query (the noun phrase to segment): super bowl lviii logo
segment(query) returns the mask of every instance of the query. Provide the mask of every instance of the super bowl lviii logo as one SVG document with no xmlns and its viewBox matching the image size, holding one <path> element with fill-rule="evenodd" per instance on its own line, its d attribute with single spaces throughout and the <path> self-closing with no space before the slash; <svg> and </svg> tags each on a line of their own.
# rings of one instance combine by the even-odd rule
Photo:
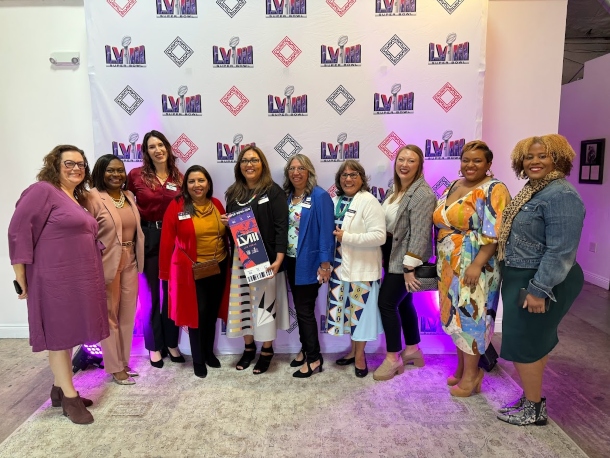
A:
<svg viewBox="0 0 610 458">
<path fill-rule="evenodd" d="M 457 33 L 450 33 L 446 38 L 446 45 L 431 43 L 429 45 L 429 65 L 458 64 L 469 64 L 469 42 L 459 43 L 455 43 L 457 37 Z"/>
<path fill-rule="evenodd" d="M 271 18 L 293 18 L 306 17 L 306 8 L 307 0 L 266 0 L 266 17 Z"/>
<path fill-rule="evenodd" d="M 124 36 L 121 41 L 121 47 L 105 45 L 105 49 L 106 67 L 146 67 L 145 45 L 135 46 L 131 46 L 132 40 L 131 36 Z"/>
<path fill-rule="evenodd" d="M 401 90 L 401 84 L 393 84 L 390 90 L 390 95 L 381 93 L 374 93 L 374 115 L 385 114 L 409 114 L 413 113 L 414 107 L 414 93 L 412 92 L 398 94 Z"/>
<path fill-rule="evenodd" d="M 322 162 L 340 162 L 346 159 L 359 159 L 359 141 L 347 142 L 347 135 L 345 132 L 341 132 L 337 137 L 336 142 L 321 142 L 321 154 L 320 158 Z"/>
<path fill-rule="evenodd" d="M 197 0 L 156 0 L 156 9 L 158 18 L 197 18 Z"/>
<path fill-rule="evenodd" d="M 131 162 L 142 161 L 141 143 L 138 143 L 139 138 L 139 134 L 133 131 L 128 138 L 128 142 L 124 142 L 112 141 L 112 154 L 118 158 L 126 162 Z"/>
<path fill-rule="evenodd" d="M 356 66 L 361 66 L 361 45 L 357 44 L 350 46 L 345 46 L 348 42 L 348 36 L 344 35 L 339 37 L 336 48 L 333 46 L 321 45 L 321 67 Z"/>
<path fill-rule="evenodd" d="M 416 14 L 416 0 L 375 0 L 375 16 L 408 16 Z"/>
<path fill-rule="evenodd" d="M 255 146 L 255 142 L 247 143 L 243 143 L 243 136 L 240 132 L 233 137 L 232 143 L 226 144 L 228 143 L 217 142 L 216 146 L 217 148 L 217 163 L 234 163 L 241 150 L 250 145 Z"/>
<path fill-rule="evenodd" d="M 305 94 L 294 96 L 294 86 L 289 85 L 284 89 L 284 97 L 271 95 L 268 95 L 268 116 L 307 116 L 307 95 Z"/>
<path fill-rule="evenodd" d="M 451 141 L 454 131 L 448 130 L 442 134 L 442 140 L 440 141 L 429 139 L 426 140 L 425 145 L 425 159 L 459 159 L 462 148 L 465 144 L 465 140 L 463 138 Z"/>
<path fill-rule="evenodd" d="M 229 46 L 228 48 L 217 46 L 213 46 L 213 67 L 221 68 L 246 68 L 254 66 L 253 59 L 253 46 L 246 46 L 238 47 L 240 41 L 239 37 L 232 37 L 229 42 Z"/>
<path fill-rule="evenodd" d="M 201 116 L 202 112 L 201 95 L 197 94 L 196 95 L 186 96 L 188 92 L 188 86 L 183 85 L 178 88 L 177 96 L 162 94 L 162 110 L 163 116 Z"/>
</svg>

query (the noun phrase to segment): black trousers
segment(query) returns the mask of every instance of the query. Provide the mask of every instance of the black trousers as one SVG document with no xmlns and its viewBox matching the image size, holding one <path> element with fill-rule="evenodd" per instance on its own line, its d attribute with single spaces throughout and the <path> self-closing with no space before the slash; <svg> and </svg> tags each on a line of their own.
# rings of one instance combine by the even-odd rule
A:
<svg viewBox="0 0 610 458">
<path fill-rule="evenodd" d="M 287 270 L 287 274 L 296 311 L 299 330 L 300 341 L 308 362 L 312 363 L 320 359 L 320 346 L 318 336 L 318 329 L 315 312 L 316 301 L 320 284 L 299 285 L 295 285 L 296 259 L 286 255 L 285 260 Z"/>
<path fill-rule="evenodd" d="M 145 348 L 150 351 L 160 351 L 166 347 L 174 348 L 178 346 L 179 329 L 168 315 L 168 282 L 159 280 L 159 250 L 161 230 L 154 227 L 148 227 L 143 225 L 142 229 L 145 237 L 145 254 L 143 274 L 140 278 L 139 289 L 139 299 L 144 315 L 144 331 Z"/>
<path fill-rule="evenodd" d="M 224 289 L 226 272 L 228 268 L 229 255 L 225 259 L 219 263 L 221 272 L 219 274 L 204 278 L 195 281 L 198 307 L 198 328 L 189 328 L 189 338 L 193 362 L 199 364 L 204 364 L 213 353 L 217 319 L 222 299 Z"/>
<path fill-rule="evenodd" d="M 386 339 L 387 352 L 398 352 L 402 350 L 401 333 L 401 328 L 404 335 L 405 345 L 417 345 L 420 341 L 418 317 L 412 300 L 413 296 L 411 293 L 407 292 L 403 274 L 388 273 L 389 255 L 392 240 L 389 236 L 385 245 L 381 248 L 384 256 L 384 265 L 385 275 L 380 290 L 378 301 L 381 317 Z"/>
</svg>

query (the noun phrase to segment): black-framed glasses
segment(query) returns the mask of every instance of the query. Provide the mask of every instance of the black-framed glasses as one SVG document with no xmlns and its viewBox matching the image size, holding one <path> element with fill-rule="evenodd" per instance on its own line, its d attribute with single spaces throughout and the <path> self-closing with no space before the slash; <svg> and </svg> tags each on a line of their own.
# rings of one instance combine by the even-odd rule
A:
<svg viewBox="0 0 610 458">
<path fill-rule="evenodd" d="M 359 173 L 355 172 L 351 173 L 345 173 L 341 174 L 341 178 L 345 179 L 349 178 L 354 179 L 358 178 L 360 176 Z"/>
<path fill-rule="evenodd" d="M 253 159 L 242 159 L 240 162 L 241 165 L 246 165 L 250 164 L 255 165 L 259 164 L 261 162 L 260 159 L 256 158 L 251 158 Z"/>
<path fill-rule="evenodd" d="M 69 160 L 63 161 L 63 163 L 67 169 L 71 170 L 77 167 L 81 170 L 84 170 L 86 167 L 86 162 L 82 161 L 77 162 Z"/>
<path fill-rule="evenodd" d="M 307 170 L 306 168 L 302 166 L 298 166 L 296 167 L 293 166 L 288 168 L 288 172 L 290 173 L 299 172 L 304 172 Z"/>
</svg>

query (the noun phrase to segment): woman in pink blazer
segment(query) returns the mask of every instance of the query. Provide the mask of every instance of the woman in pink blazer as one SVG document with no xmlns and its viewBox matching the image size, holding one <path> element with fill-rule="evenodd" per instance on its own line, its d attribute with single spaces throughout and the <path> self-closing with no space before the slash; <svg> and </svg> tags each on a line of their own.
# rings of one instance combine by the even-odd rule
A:
<svg viewBox="0 0 610 458">
<path fill-rule="evenodd" d="M 90 192 L 85 207 L 97 220 L 99 227 L 98 238 L 105 246 L 102 257 L 106 289 L 110 336 L 101 342 L 105 371 L 113 376 L 113 381 L 121 385 L 131 385 L 135 383 L 132 377 L 138 375 L 129 365 L 138 290 L 138 272 L 142 272 L 144 261 L 144 237 L 140 224 L 140 217 L 132 192 L 125 190 L 126 174 L 123 162 L 112 154 L 106 154 L 97 160 L 92 173 L 93 188 Z"/>
</svg>

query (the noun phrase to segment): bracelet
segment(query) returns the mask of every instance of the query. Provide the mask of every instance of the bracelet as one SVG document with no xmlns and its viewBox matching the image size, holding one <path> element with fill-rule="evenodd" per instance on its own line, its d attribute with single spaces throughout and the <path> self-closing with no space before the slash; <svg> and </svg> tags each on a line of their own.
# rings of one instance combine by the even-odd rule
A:
<svg viewBox="0 0 610 458">
<path fill-rule="evenodd" d="M 410 268 L 406 267 L 403 266 L 403 272 L 406 273 L 412 273 L 416 270 L 414 268 Z"/>
</svg>

